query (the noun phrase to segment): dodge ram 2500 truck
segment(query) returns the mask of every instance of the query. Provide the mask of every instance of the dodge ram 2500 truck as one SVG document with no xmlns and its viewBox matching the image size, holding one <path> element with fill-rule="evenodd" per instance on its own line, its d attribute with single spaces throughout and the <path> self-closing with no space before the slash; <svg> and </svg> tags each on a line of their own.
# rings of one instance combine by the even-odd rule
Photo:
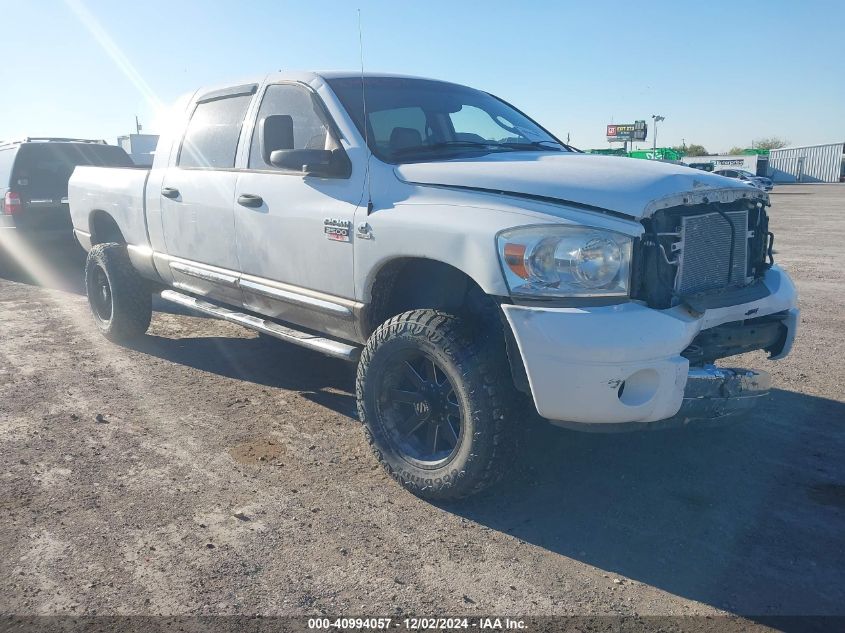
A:
<svg viewBox="0 0 845 633">
<path fill-rule="evenodd" d="M 151 320 L 151 294 L 313 350 L 358 363 L 356 390 L 359 416 L 377 458 L 402 485 L 424 498 L 453 498 L 475 493 L 502 475 L 528 405 L 556 424 L 588 430 L 649 428 L 728 416 L 749 409 L 771 386 L 766 372 L 715 367 L 716 360 L 752 350 L 766 350 L 771 358 L 783 358 L 792 346 L 798 318 L 794 285 L 773 260 L 767 194 L 738 181 L 668 163 L 584 154 L 570 147 L 514 107 L 489 93 L 446 82 L 399 76 L 345 73 L 286 73 L 196 92 L 160 141 L 151 170 L 78 167 L 70 180 L 70 204 L 76 237 L 87 251 L 86 288 L 95 323 L 111 340 L 143 335 Z"/>
</svg>

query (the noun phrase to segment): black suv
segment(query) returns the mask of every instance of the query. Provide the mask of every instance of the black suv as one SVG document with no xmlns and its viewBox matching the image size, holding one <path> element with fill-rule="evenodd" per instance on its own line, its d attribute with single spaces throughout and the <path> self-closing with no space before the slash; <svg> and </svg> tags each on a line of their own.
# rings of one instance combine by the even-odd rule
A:
<svg viewBox="0 0 845 633">
<path fill-rule="evenodd" d="M 67 200 L 69 179 L 76 165 L 119 166 L 133 167 L 133 161 L 121 147 L 108 145 L 103 141 L 79 139 L 28 137 L 17 141 L 0 142 L 0 255 L 6 240 L 22 238 L 35 241 L 56 238 L 72 238 L 72 227 Z"/>
</svg>

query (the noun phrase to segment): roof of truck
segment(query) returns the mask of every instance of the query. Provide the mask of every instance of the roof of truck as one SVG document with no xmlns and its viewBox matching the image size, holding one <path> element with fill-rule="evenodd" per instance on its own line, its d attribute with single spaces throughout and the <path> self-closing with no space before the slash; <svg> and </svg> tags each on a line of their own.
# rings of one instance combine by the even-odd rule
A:
<svg viewBox="0 0 845 633">
<path fill-rule="evenodd" d="M 362 73 L 360 70 L 352 70 L 344 71 L 340 70 L 322 71 L 281 71 L 267 75 L 267 79 L 288 78 L 292 76 L 329 79 L 357 77 L 361 77 Z M 388 77 L 405 78 L 428 79 L 428 78 L 389 72 L 363 72 L 364 77 Z"/>
<path fill-rule="evenodd" d="M 309 84 L 333 79 L 350 78 L 357 78 L 362 76 L 361 71 L 338 71 L 300 71 L 293 70 L 289 71 L 280 71 L 260 76 L 252 76 L 244 77 L 239 80 L 201 87 L 194 95 L 196 99 L 214 92 L 241 86 L 248 86 L 252 84 L 261 84 L 265 82 L 287 81 L 298 81 Z M 426 79 L 430 81 L 443 81 L 424 77 L 386 72 L 364 72 L 363 77 L 371 78 Z"/>
</svg>

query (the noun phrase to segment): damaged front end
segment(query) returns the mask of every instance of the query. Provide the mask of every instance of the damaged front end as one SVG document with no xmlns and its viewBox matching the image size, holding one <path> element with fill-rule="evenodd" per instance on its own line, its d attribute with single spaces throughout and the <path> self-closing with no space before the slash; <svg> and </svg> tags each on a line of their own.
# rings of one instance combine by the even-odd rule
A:
<svg viewBox="0 0 845 633">
<path fill-rule="evenodd" d="M 773 235 L 768 228 L 767 201 L 740 198 L 729 202 L 710 201 L 661 209 L 641 221 L 645 231 L 634 248 L 632 298 L 641 300 L 654 309 L 664 309 L 683 304 L 700 313 L 708 309 L 741 304 L 763 298 L 769 294 L 761 279 L 773 264 Z"/>
<path fill-rule="evenodd" d="M 717 360 L 764 349 L 772 360 L 784 357 L 792 347 L 799 316 L 796 290 L 790 278 L 773 260 L 773 234 L 769 231 L 768 198 L 762 191 L 700 189 L 692 193 L 662 198 L 637 217 L 644 230 L 633 243 L 629 301 L 608 304 L 597 302 L 569 306 L 502 304 L 524 371 L 538 414 L 559 426 L 591 432 L 608 432 L 654 429 L 720 421 L 745 413 L 769 393 L 771 381 L 767 372 L 716 367 Z"/>
<path fill-rule="evenodd" d="M 705 365 L 696 367 L 690 367 L 681 408 L 675 416 L 656 423 L 652 423 L 651 428 L 681 426 L 705 421 L 720 422 L 752 410 L 759 400 L 768 395 L 771 387 L 771 375 L 766 371 L 730 368 L 720 368 L 713 365 Z"/>
<path fill-rule="evenodd" d="M 663 310 L 681 305 L 693 314 L 703 315 L 709 310 L 756 302 L 772 294 L 763 279 L 774 264 L 773 249 L 774 236 L 769 230 L 768 199 L 704 200 L 661 209 L 641 221 L 646 231 L 637 248 L 634 293 L 650 307 Z M 672 427 L 707 421 L 720 421 L 746 413 L 762 398 L 769 394 L 772 379 L 766 371 L 715 367 L 717 360 L 757 350 L 765 350 L 771 359 L 783 358 L 791 350 L 799 311 L 794 308 L 758 317 L 756 308 L 742 315 L 750 318 L 725 323 L 702 330 L 680 355 L 690 361 L 682 406 L 676 415 L 648 426 L 652 428 Z"/>
</svg>

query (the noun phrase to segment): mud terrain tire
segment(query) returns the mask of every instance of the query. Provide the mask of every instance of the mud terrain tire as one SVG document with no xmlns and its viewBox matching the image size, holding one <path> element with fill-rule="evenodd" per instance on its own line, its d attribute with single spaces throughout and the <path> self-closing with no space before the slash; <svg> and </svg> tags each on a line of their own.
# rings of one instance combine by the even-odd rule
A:
<svg viewBox="0 0 845 633">
<path fill-rule="evenodd" d="M 95 245 L 87 256 L 85 271 L 86 290 L 95 324 L 105 337 L 113 341 L 123 341 L 138 337 L 145 333 L 150 325 L 152 310 L 152 298 L 150 286 L 137 272 L 132 265 L 125 246 L 117 243 L 108 243 Z"/>
<path fill-rule="evenodd" d="M 357 373 L 356 392 L 359 415 L 374 453 L 390 475 L 415 495 L 431 500 L 463 498 L 479 492 L 497 481 L 505 473 L 513 443 L 513 422 L 509 416 L 514 410 L 515 392 L 504 352 L 489 340 L 473 340 L 465 323 L 457 316 L 433 310 L 415 310 L 392 317 L 375 330 L 362 353 Z M 419 430 L 415 436 L 402 435 L 417 423 L 437 427 L 434 431 Z M 419 451 L 431 451 L 422 457 Z"/>
</svg>

